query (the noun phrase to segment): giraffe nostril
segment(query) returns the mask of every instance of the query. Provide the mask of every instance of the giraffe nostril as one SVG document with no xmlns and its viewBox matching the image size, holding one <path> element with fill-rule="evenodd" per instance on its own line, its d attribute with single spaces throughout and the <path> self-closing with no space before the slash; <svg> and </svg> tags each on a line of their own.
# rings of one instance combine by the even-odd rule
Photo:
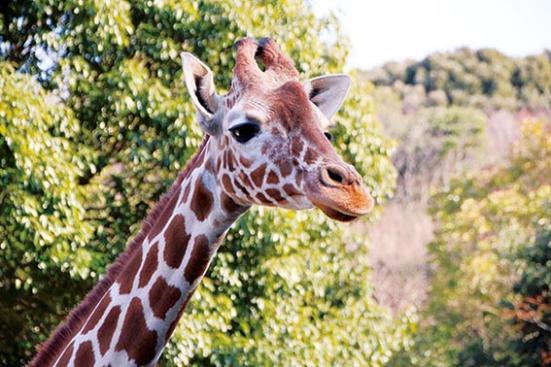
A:
<svg viewBox="0 0 551 367">
<path fill-rule="evenodd" d="M 328 174 L 331 179 L 332 180 L 334 181 L 342 184 L 344 180 L 340 173 L 330 168 L 328 168 Z"/>
<path fill-rule="evenodd" d="M 321 177 L 323 183 L 329 186 L 339 186 L 347 184 L 347 174 L 344 168 L 337 165 L 330 165 L 322 168 L 322 172 Z"/>
</svg>

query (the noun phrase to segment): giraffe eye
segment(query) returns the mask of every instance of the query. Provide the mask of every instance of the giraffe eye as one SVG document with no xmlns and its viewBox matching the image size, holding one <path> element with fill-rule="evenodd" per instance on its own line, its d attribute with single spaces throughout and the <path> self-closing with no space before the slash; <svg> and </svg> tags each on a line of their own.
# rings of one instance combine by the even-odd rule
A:
<svg viewBox="0 0 551 367">
<path fill-rule="evenodd" d="M 327 132 L 324 132 L 325 137 L 330 141 L 332 142 L 333 141 L 333 137 L 331 133 Z"/>
<path fill-rule="evenodd" d="M 260 126 L 256 123 L 246 122 L 247 123 L 240 124 L 229 129 L 231 133 L 235 140 L 236 140 L 240 143 L 245 143 L 257 135 L 260 130 Z"/>
</svg>

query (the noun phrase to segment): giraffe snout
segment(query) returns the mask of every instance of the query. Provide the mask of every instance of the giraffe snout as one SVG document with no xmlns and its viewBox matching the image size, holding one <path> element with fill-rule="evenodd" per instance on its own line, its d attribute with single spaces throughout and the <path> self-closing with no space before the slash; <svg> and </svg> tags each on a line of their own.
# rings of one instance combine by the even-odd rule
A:
<svg viewBox="0 0 551 367">
<path fill-rule="evenodd" d="M 328 162 L 318 168 L 317 175 L 313 172 L 306 180 L 306 194 L 312 204 L 321 209 L 325 214 L 334 219 L 342 221 L 350 221 L 369 212 L 373 206 L 374 202 L 365 185 L 361 177 L 353 167 L 343 162 Z"/>
</svg>

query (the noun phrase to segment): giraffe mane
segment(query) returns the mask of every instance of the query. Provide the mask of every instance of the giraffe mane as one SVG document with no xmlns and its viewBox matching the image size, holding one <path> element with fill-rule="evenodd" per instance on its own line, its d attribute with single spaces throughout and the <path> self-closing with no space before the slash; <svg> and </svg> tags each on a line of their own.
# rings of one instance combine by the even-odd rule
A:
<svg viewBox="0 0 551 367">
<path fill-rule="evenodd" d="M 160 198 L 158 202 L 146 217 L 137 236 L 133 239 L 127 247 L 108 268 L 105 276 L 69 314 L 65 319 L 63 323 L 56 328 L 51 337 L 37 347 L 38 352 L 34 359 L 28 364 L 28 367 L 51 365 L 59 356 L 63 349 L 81 327 L 95 307 L 113 284 L 131 257 L 142 243 L 165 208 L 172 196 L 178 191 L 183 180 L 193 168 L 195 168 L 209 139 L 209 135 L 205 135 L 196 153 L 188 162 L 185 168 L 178 176 L 167 192 Z"/>
</svg>

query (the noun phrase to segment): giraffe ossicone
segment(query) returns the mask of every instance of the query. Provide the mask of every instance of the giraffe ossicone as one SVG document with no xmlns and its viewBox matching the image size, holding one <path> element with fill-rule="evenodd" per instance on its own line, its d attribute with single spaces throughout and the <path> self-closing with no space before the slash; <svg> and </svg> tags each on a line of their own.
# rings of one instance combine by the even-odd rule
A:
<svg viewBox="0 0 551 367">
<path fill-rule="evenodd" d="M 349 221 L 367 213 L 374 203 L 356 170 L 337 155 L 324 133 L 330 119 L 344 100 L 351 81 L 346 75 L 323 76 L 302 83 L 291 59 L 284 54 L 273 40 L 245 38 L 235 43 L 236 61 L 230 91 L 225 95 L 217 95 L 210 68 L 194 56 L 184 52 L 182 56 L 185 82 L 205 136 L 197 153 L 145 221 L 139 234 L 109 269 L 105 277 L 69 315 L 65 321 L 40 348 L 30 366 L 151 366 L 155 364 L 196 288 L 218 248 L 221 239 L 233 222 L 253 204 L 296 209 L 320 208 L 329 217 L 342 221 Z M 258 66 L 257 58 L 264 64 L 264 71 Z"/>
</svg>

